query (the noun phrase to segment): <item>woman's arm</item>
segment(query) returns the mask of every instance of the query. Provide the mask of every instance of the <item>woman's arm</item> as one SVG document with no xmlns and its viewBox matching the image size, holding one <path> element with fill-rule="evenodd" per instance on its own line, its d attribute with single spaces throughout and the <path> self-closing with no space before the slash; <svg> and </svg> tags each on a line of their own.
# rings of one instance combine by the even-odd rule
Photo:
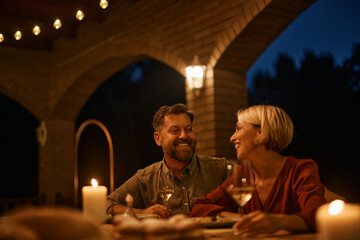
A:
<svg viewBox="0 0 360 240">
<path fill-rule="evenodd" d="M 238 207 L 237 205 L 231 197 L 227 194 L 225 189 L 226 183 L 224 182 L 223 184 L 213 191 L 206 195 L 202 198 L 196 200 L 192 208 L 191 214 L 191 218 L 192 217 L 216 216 L 219 212 L 227 211 L 232 212 L 237 212 Z"/>
<path fill-rule="evenodd" d="M 255 211 L 243 216 L 233 227 L 235 234 L 243 236 L 264 236 L 278 232 L 280 230 L 284 230 L 288 232 L 300 232 L 309 231 L 310 229 L 308 225 L 302 217 L 296 215 L 278 214 L 267 214 L 260 211 Z"/>
</svg>

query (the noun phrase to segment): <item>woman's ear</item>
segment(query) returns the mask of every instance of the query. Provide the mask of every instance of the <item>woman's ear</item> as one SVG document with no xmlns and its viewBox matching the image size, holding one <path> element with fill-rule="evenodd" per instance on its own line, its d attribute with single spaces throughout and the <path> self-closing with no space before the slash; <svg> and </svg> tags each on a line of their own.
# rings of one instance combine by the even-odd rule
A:
<svg viewBox="0 0 360 240">
<path fill-rule="evenodd" d="M 156 131 L 155 133 L 154 131 L 154 139 L 157 145 L 160 147 L 162 146 L 161 138 L 160 133 Z"/>
<path fill-rule="evenodd" d="M 263 144 L 264 141 L 261 129 L 261 127 L 258 127 L 254 141 L 254 143 L 258 145 Z"/>
</svg>

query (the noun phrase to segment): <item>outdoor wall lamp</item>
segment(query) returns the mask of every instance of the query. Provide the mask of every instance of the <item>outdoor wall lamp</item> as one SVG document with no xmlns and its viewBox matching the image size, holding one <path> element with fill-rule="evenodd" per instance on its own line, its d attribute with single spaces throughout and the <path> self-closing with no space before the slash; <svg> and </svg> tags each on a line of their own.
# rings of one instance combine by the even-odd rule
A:
<svg viewBox="0 0 360 240">
<path fill-rule="evenodd" d="M 189 89 L 193 89 L 197 96 L 198 95 L 203 87 L 205 79 L 205 74 L 206 66 L 200 64 L 199 59 L 197 55 L 195 55 L 193 61 L 192 65 L 186 67 L 185 69 L 186 73 L 186 77 Z"/>
<path fill-rule="evenodd" d="M 44 119 L 43 122 L 42 120 L 40 124 L 36 129 L 36 133 L 37 139 L 41 146 L 44 147 L 47 140 L 47 130 Z"/>
</svg>

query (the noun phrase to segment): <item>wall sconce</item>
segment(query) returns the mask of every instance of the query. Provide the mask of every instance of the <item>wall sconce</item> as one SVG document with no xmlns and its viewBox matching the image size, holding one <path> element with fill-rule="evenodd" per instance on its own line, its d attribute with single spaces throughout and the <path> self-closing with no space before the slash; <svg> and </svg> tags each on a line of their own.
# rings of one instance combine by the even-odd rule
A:
<svg viewBox="0 0 360 240">
<path fill-rule="evenodd" d="M 199 95 L 200 91 L 203 87 L 205 79 L 205 74 L 206 66 L 200 64 L 199 59 L 197 55 L 195 55 L 193 61 L 192 65 L 186 67 L 185 69 L 186 73 L 186 77 L 188 85 L 188 87 L 194 91 L 197 96 Z"/>
<path fill-rule="evenodd" d="M 41 121 L 40 125 L 36 128 L 36 131 L 37 139 L 41 146 L 44 147 L 47 140 L 47 129 L 45 123 L 45 121 Z"/>
</svg>

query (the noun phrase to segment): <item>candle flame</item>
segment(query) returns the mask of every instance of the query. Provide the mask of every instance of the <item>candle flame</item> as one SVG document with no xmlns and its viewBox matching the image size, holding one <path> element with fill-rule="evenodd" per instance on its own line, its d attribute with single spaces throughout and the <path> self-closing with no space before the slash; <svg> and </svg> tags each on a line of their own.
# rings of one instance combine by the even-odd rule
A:
<svg viewBox="0 0 360 240">
<path fill-rule="evenodd" d="M 91 183 L 93 187 L 98 187 L 98 183 L 96 179 L 92 178 Z"/>
<path fill-rule="evenodd" d="M 337 215 L 343 210 L 344 206 L 344 201 L 340 200 L 336 200 L 332 201 L 329 205 L 329 209 L 328 210 L 330 215 Z"/>
</svg>

